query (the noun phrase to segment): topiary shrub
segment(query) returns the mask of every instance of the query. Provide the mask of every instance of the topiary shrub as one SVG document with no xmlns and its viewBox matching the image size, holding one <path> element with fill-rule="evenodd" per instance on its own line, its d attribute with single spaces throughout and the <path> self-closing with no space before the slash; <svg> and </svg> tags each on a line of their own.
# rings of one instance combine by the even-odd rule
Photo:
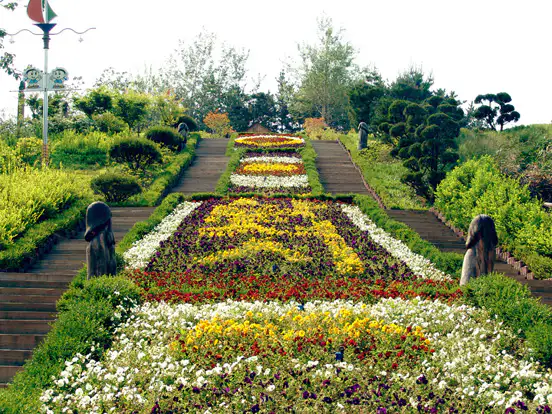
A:
<svg viewBox="0 0 552 414">
<path fill-rule="evenodd" d="M 197 123 L 191 116 L 184 114 L 179 117 L 177 121 L 173 126 L 176 128 L 180 123 L 185 123 L 188 127 L 190 132 L 195 132 L 199 130 L 199 127 Z"/>
<path fill-rule="evenodd" d="M 127 164 L 129 168 L 135 171 L 138 170 L 145 170 L 147 166 L 154 163 L 158 163 L 162 161 L 162 156 L 156 145 L 150 140 L 143 138 L 122 138 L 115 142 L 110 149 L 109 154 L 111 159 L 117 162 Z"/>
<path fill-rule="evenodd" d="M 102 194 L 107 202 L 122 202 L 134 195 L 141 193 L 142 189 L 137 180 L 133 177 L 126 175 L 111 173 L 103 174 L 96 177 L 91 181 L 91 187 L 95 194 Z"/>
<path fill-rule="evenodd" d="M 161 145 L 169 148 L 174 151 L 179 150 L 183 147 L 184 142 L 182 138 L 177 131 L 170 127 L 162 126 L 155 126 L 148 129 L 145 134 L 146 138 Z"/>
</svg>

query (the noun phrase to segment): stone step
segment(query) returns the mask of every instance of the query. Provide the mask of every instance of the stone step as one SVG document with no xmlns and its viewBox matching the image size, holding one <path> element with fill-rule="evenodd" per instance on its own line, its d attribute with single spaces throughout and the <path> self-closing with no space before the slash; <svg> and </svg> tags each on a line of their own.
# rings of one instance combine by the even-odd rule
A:
<svg viewBox="0 0 552 414">
<path fill-rule="evenodd" d="M 51 328 L 50 324 L 52 320 L 27 320 L 21 319 L 17 320 L 11 319 L 0 319 L 0 332 L 4 334 L 47 334 Z"/>
<path fill-rule="evenodd" d="M 0 383 L 4 384 L 9 382 L 18 371 L 22 370 L 23 367 L 21 366 L 0 365 Z"/>
<path fill-rule="evenodd" d="M 17 311 L 44 312 L 48 312 L 52 313 L 56 312 L 56 302 L 55 298 L 48 302 L 37 302 L 36 300 L 41 298 L 39 297 L 31 297 L 31 299 L 27 301 L 19 302 L 0 302 L 0 310 L 6 312 Z"/>
<path fill-rule="evenodd" d="M 55 297 L 59 297 L 64 292 L 65 288 L 42 288 L 8 287 L 0 287 L 0 296 L 18 296 L 25 295 L 34 296 Z"/>
<path fill-rule="evenodd" d="M 66 282 L 70 282 L 74 278 L 75 274 L 74 272 L 63 272 L 52 274 L 46 274 L 24 273 L 4 273 L 0 272 L 0 281 L 20 280 L 23 281 L 49 281 Z"/>
<path fill-rule="evenodd" d="M 32 350 L 20 350 L 4 349 L 0 349 L 0 366 L 6 366 L 4 365 L 13 366 L 22 366 L 26 360 L 32 356 Z"/>
<path fill-rule="evenodd" d="M 48 320 L 50 321 L 55 319 L 55 312 L 51 310 L 43 311 L 33 311 L 9 310 L 0 310 L 0 320 L 4 319 L 5 320 Z"/>
<path fill-rule="evenodd" d="M 35 348 L 45 337 L 45 335 L 37 334 L 21 334 L 17 335 L 11 334 L 6 334 L 0 333 L 0 349 L 12 349 L 31 350 Z"/>
<path fill-rule="evenodd" d="M 68 287 L 69 281 L 37 281 L 23 280 L 14 279 L 10 280 L 0 280 L 0 287 L 23 288 L 48 289 L 64 289 Z"/>
<path fill-rule="evenodd" d="M 55 304 L 61 294 L 61 293 L 57 296 L 51 296 L 23 294 L 21 295 L 0 295 L 0 309 L 6 310 L 5 304 L 11 303 L 12 304 L 16 303 L 23 304 L 25 303 L 30 304 Z"/>
</svg>

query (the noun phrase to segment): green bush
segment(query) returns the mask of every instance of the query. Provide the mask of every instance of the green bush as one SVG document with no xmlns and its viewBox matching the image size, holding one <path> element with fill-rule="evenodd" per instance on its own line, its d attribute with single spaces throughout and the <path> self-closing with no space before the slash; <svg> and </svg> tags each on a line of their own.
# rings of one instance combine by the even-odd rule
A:
<svg viewBox="0 0 552 414">
<path fill-rule="evenodd" d="M 0 393 L 0 406 L 3 413 L 37 413 L 41 411 L 41 403 L 39 399 L 42 391 L 51 385 L 54 377 L 58 376 L 65 366 L 65 361 L 70 360 L 78 353 L 85 355 L 90 353 L 96 358 L 100 358 L 104 351 L 109 348 L 117 319 L 116 312 L 123 321 L 127 314 L 126 310 L 133 304 L 141 301 L 140 290 L 135 284 L 123 277 L 108 277 L 104 276 L 72 286 L 62 297 L 57 305 L 59 313 L 56 321 L 44 341 L 34 350 L 32 359 L 25 364 L 25 369 L 17 374 L 8 388 Z M 85 271 L 81 271 L 79 280 L 83 280 Z"/>
<path fill-rule="evenodd" d="M 24 168 L 15 168 L 8 174 L 0 174 L 0 250 L 11 244 L 15 239 L 23 234 L 31 227 L 41 221 L 54 217 L 59 213 L 69 207 L 76 201 L 90 196 L 87 179 L 64 171 L 46 168 L 42 169 L 34 169 L 28 166 Z"/>
<path fill-rule="evenodd" d="M 126 175 L 114 173 L 107 173 L 95 177 L 91 182 L 91 187 L 95 194 L 100 194 L 104 196 L 106 202 L 121 202 L 126 200 L 132 196 L 141 193 L 142 189 L 139 183 L 134 177 Z"/>
<path fill-rule="evenodd" d="M 199 130 L 199 127 L 197 123 L 191 116 L 185 114 L 180 116 L 174 126 L 176 128 L 181 123 L 185 123 L 188 127 L 190 132 L 195 132 Z"/>
<path fill-rule="evenodd" d="M 526 186 L 521 186 L 518 181 L 501 174 L 494 160 L 489 155 L 477 160 L 471 160 L 452 170 L 438 187 L 436 193 L 435 205 L 447 218 L 466 232 L 472 219 L 479 214 L 486 214 L 492 217 L 495 222 L 500 245 L 512 252 L 522 260 L 535 262 L 534 254 L 552 259 L 552 216 L 543 210 L 540 201 L 531 197 L 529 190 Z M 531 269 L 538 277 L 549 277 L 551 273 L 543 274 Z"/>
<path fill-rule="evenodd" d="M 145 134 L 146 138 L 158 144 L 169 148 L 174 151 L 180 150 L 183 145 L 183 139 L 178 133 L 175 129 L 169 127 L 161 126 L 155 126 L 148 129 Z"/>
<path fill-rule="evenodd" d="M 128 129 L 128 124 L 121 119 L 110 112 L 104 112 L 106 113 L 94 114 L 92 117 L 97 129 L 101 132 L 111 135 L 115 134 L 120 133 Z"/>
<path fill-rule="evenodd" d="M 137 138 L 123 138 L 116 141 L 111 147 L 109 153 L 111 159 L 116 162 L 127 164 L 129 168 L 135 171 L 140 170 L 145 170 L 147 166 L 154 163 L 158 163 L 162 161 L 162 156 L 157 146 L 148 139 L 136 137 Z"/>
<path fill-rule="evenodd" d="M 21 165 L 21 159 L 15 150 L 7 144 L 2 140 L 0 140 L 0 174 L 5 174 L 9 173 L 12 169 L 16 168 Z"/>
<path fill-rule="evenodd" d="M 66 167 L 88 169 L 92 167 L 101 167 L 106 165 L 108 160 L 107 153 L 113 139 L 113 137 L 98 131 L 82 134 L 76 132 L 72 130 L 67 130 L 52 139 L 51 152 L 51 165 L 57 166 L 61 164 Z"/>
<path fill-rule="evenodd" d="M 20 138 L 17 143 L 16 150 L 22 161 L 30 165 L 34 165 L 40 160 L 42 153 L 43 141 L 38 138 L 27 137 L 29 138 Z"/>
<path fill-rule="evenodd" d="M 472 280 L 464 289 L 465 300 L 472 305 L 484 308 L 492 315 L 496 315 L 517 334 L 522 338 L 526 338 L 529 346 L 532 350 L 533 356 L 546 365 L 552 367 L 552 309 L 531 296 L 531 292 L 527 287 L 512 279 L 500 274 L 490 274 Z"/>
</svg>

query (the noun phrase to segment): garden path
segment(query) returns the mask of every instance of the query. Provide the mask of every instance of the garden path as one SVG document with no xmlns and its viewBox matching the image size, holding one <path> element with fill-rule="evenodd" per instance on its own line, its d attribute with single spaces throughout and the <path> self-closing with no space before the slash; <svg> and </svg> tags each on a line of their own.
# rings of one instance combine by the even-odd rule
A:
<svg viewBox="0 0 552 414">
<path fill-rule="evenodd" d="M 364 182 L 361 175 L 356 169 L 346 150 L 336 141 L 312 141 L 312 144 L 318 155 L 317 166 L 321 180 L 326 192 L 335 194 L 354 193 L 373 195 Z M 433 244 L 442 251 L 454 252 L 464 255 L 466 251 L 464 240 L 458 236 L 430 211 L 402 210 L 386 210 L 387 214 L 392 218 L 409 226 L 425 240 Z M 516 269 L 502 260 L 496 260 L 495 270 L 519 281 L 529 287 L 533 295 L 541 298 L 542 303 L 552 306 L 552 280 L 543 281 L 537 280 L 528 280 Z"/>
<path fill-rule="evenodd" d="M 48 254 L 26 273 L 0 273 L 0 387 L 4 387 L 21 368 L 26 359 L 30 358 L 32 351 L 50 330 L 50 324 L 55 318 L 55 304 L 86 260 L 85 253 L 87 243 L 84 240 L 84 233 L 81 229 L 75 238 L 61 238 Z M 153 213 L 154 207 L 124 208 L 112 208 L 113 220 L 113 229 L 116 241 L 120 241 L 136 222 L 146 220 Z"/>
<path fill-rule="evenodd" d="M 186 194 L 191 194 L 201 192 L 213 192 L 221 175 L 226 169 L 229 158 L 225 154 L 228 143 L 228 139 L 203 139 L 199 141 L 194 160 L 190 166 L 184 173 L 180 182 L 170 192 L 178 192 Z"/>
<path fill-rule="evenodd" d="M 316 163 L 318 170 L 321 182 L 326 192 L 334 194 L 345 194 L 350 193 L 371 195 L 363 182 L 362 176 L 351 161 L 347 153 L 337 141 L 312 141 L 313 147 L 317 153 Z"/>
</svg>

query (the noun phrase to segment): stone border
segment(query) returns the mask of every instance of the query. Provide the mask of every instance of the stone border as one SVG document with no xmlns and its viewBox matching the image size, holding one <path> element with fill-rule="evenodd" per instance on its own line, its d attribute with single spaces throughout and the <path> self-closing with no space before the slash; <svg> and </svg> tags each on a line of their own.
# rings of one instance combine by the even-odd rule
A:
<svg viewBox="0 0 552 414">
<path fill-rule="evenodd" d="M 518 271 L 518 275 L 519 274 L 524 277 L 528 280 L 534 280 L 534 275 L 528 268 L 521 260 L 517 260 L 511 253 L 507 251 L 502 249 L 501 247 L 496 247 L 496 257 L 504 261 Z M 428 210 L 435 215 L 437 219 L 438 219 L 455 233 L 455 235 L 465 241 L 465 233 L 460 229 L 455 226 L 450 222 L 446 218 L 443 214 L 434 207 L 432 207 Z"/>
<path fill-rule="evenodd" d="M 379 196 L 376 192 L 365 180 L 363 174 L 361 170 L 354 161 L 348 148 L 338 139 L 337 142 L 343 149 L 347 154 L 351 162 L 359 174 L 365 187 L 371 195 L 377 202 L 380 208 L 387 210 L 387 208 Z"/>
</svg>

